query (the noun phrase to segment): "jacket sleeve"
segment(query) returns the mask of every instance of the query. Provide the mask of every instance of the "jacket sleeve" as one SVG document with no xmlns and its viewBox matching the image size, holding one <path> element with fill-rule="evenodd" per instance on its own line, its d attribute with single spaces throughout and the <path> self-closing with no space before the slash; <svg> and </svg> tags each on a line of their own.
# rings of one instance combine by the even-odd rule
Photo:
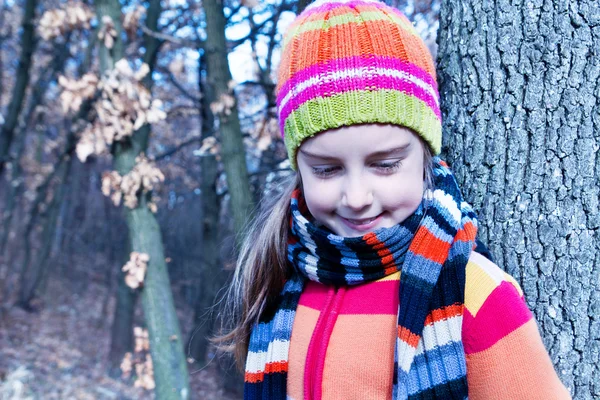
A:
<svg viewBox="0 0 600 400">
<path fill-rule="evenodd" d="M 497 399 L 526 400 L 558 400 L 572 398 L 558 377 L 540 336 L 535 319 L 525 303 L 521 289 L 515 280 L 490 261 L 474 252 L 467 265 L 467 272 L 465 292 L 465 306 L 463 322 L 463 341 L 466 357 L 469 400 L 493 400 Z"/>
</svg>

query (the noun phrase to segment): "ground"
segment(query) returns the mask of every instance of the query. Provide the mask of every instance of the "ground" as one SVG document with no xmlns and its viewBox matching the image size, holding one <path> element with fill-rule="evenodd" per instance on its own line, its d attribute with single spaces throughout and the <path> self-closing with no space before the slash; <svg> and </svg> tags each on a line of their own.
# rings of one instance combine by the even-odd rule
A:
<svg viewBox="0 0 600 400">
<path fill-rule="evenodd" d="M 77 294 L 73 292 L 73 287 L 65 280 L 55 279 L 50 281 L 43 301 L 36 312 L 27 312 L 15 306 L 4 306 L 0 311 L 0 400 L 50 400 L 57 399 L 96 400 L 155 399 L 152 391 L 134 387 L 133 380 L 111 379 L 107 374 L 107 357 L 110 340 L 111 315 L 114 304 L 107 287 L 98 283 L 91 283 Z M 234 396 L 224 394 L 218 386 L 218 377 L 214 365 L 199 370 L 189 369 L 192 389 L 192 399 L 213 400 L 233 400 Z"/>
</svg>

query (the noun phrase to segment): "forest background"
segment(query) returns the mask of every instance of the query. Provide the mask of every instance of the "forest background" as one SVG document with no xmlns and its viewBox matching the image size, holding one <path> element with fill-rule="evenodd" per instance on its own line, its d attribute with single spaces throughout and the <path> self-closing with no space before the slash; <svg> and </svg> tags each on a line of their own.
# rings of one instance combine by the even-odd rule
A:
<svg viewBox="0 0 600 400">
<path fill-rule="evenodd" d="M 0 399 L 239 399 L 241 378 L 230 366 L 230 359 L 218 358 L 207 340 L 214 332 L 219 306 L 211 308 L 231 274 L 237 238 L 260 199 L 271 196 L 290 173 L 278 127 L 274 91 L 282 32 L 310 1 L 50 0 L 0 0 Z M 436 58 L 444 124 L 443 156 L 455 171 L 465 195 L 480 215 L 480 238 L 488 244 L 498 264 L 518 279 L 560 377 L 576 399 L 600 398 L 600 105 L 600 9 L 593 0 L 401 0 L 386 2 L 408 14 Z"/>
</svg>

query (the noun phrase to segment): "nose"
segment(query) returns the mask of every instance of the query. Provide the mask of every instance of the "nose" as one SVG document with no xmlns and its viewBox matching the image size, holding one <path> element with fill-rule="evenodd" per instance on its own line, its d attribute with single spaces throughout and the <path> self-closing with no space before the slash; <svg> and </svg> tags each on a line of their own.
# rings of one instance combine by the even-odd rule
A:
<svg viewBox="0 0 600 400">
<path fill-rule="evenodd" d="M 359 211 L 371 205 L 374 199 L 371 187 L 368 182 L 359 175 L 355 176 L 348 176 L 345 182 L 342 197 L 342 205 L 351 209 L 354 211 Z"/>
</svg>

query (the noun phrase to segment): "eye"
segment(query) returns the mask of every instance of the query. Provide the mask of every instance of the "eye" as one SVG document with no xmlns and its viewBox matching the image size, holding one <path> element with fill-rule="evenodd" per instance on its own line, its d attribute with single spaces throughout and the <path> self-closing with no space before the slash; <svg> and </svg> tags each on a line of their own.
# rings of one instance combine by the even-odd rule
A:
<svg viewBox="0 0 600 400">
<path fill-rule="evenodd" d="M 314 175 L 321 178 L 327 178 L 332 176 L 336 174 L 340 168 L 341 167 L 335 166 L 327 166 L 319 167 L 313 166 L 312 169 Z"/>
<path fill-rule="evenodd" d="M 381 172 L 385 174 L 391 174 L 397 171 L 402 164 L 401 165 L 401 160 L 396 160 L 394 161 L 379 161 L 372 164 L 372 166 L 376 168 L 379 172 Z"/>
</svg>

